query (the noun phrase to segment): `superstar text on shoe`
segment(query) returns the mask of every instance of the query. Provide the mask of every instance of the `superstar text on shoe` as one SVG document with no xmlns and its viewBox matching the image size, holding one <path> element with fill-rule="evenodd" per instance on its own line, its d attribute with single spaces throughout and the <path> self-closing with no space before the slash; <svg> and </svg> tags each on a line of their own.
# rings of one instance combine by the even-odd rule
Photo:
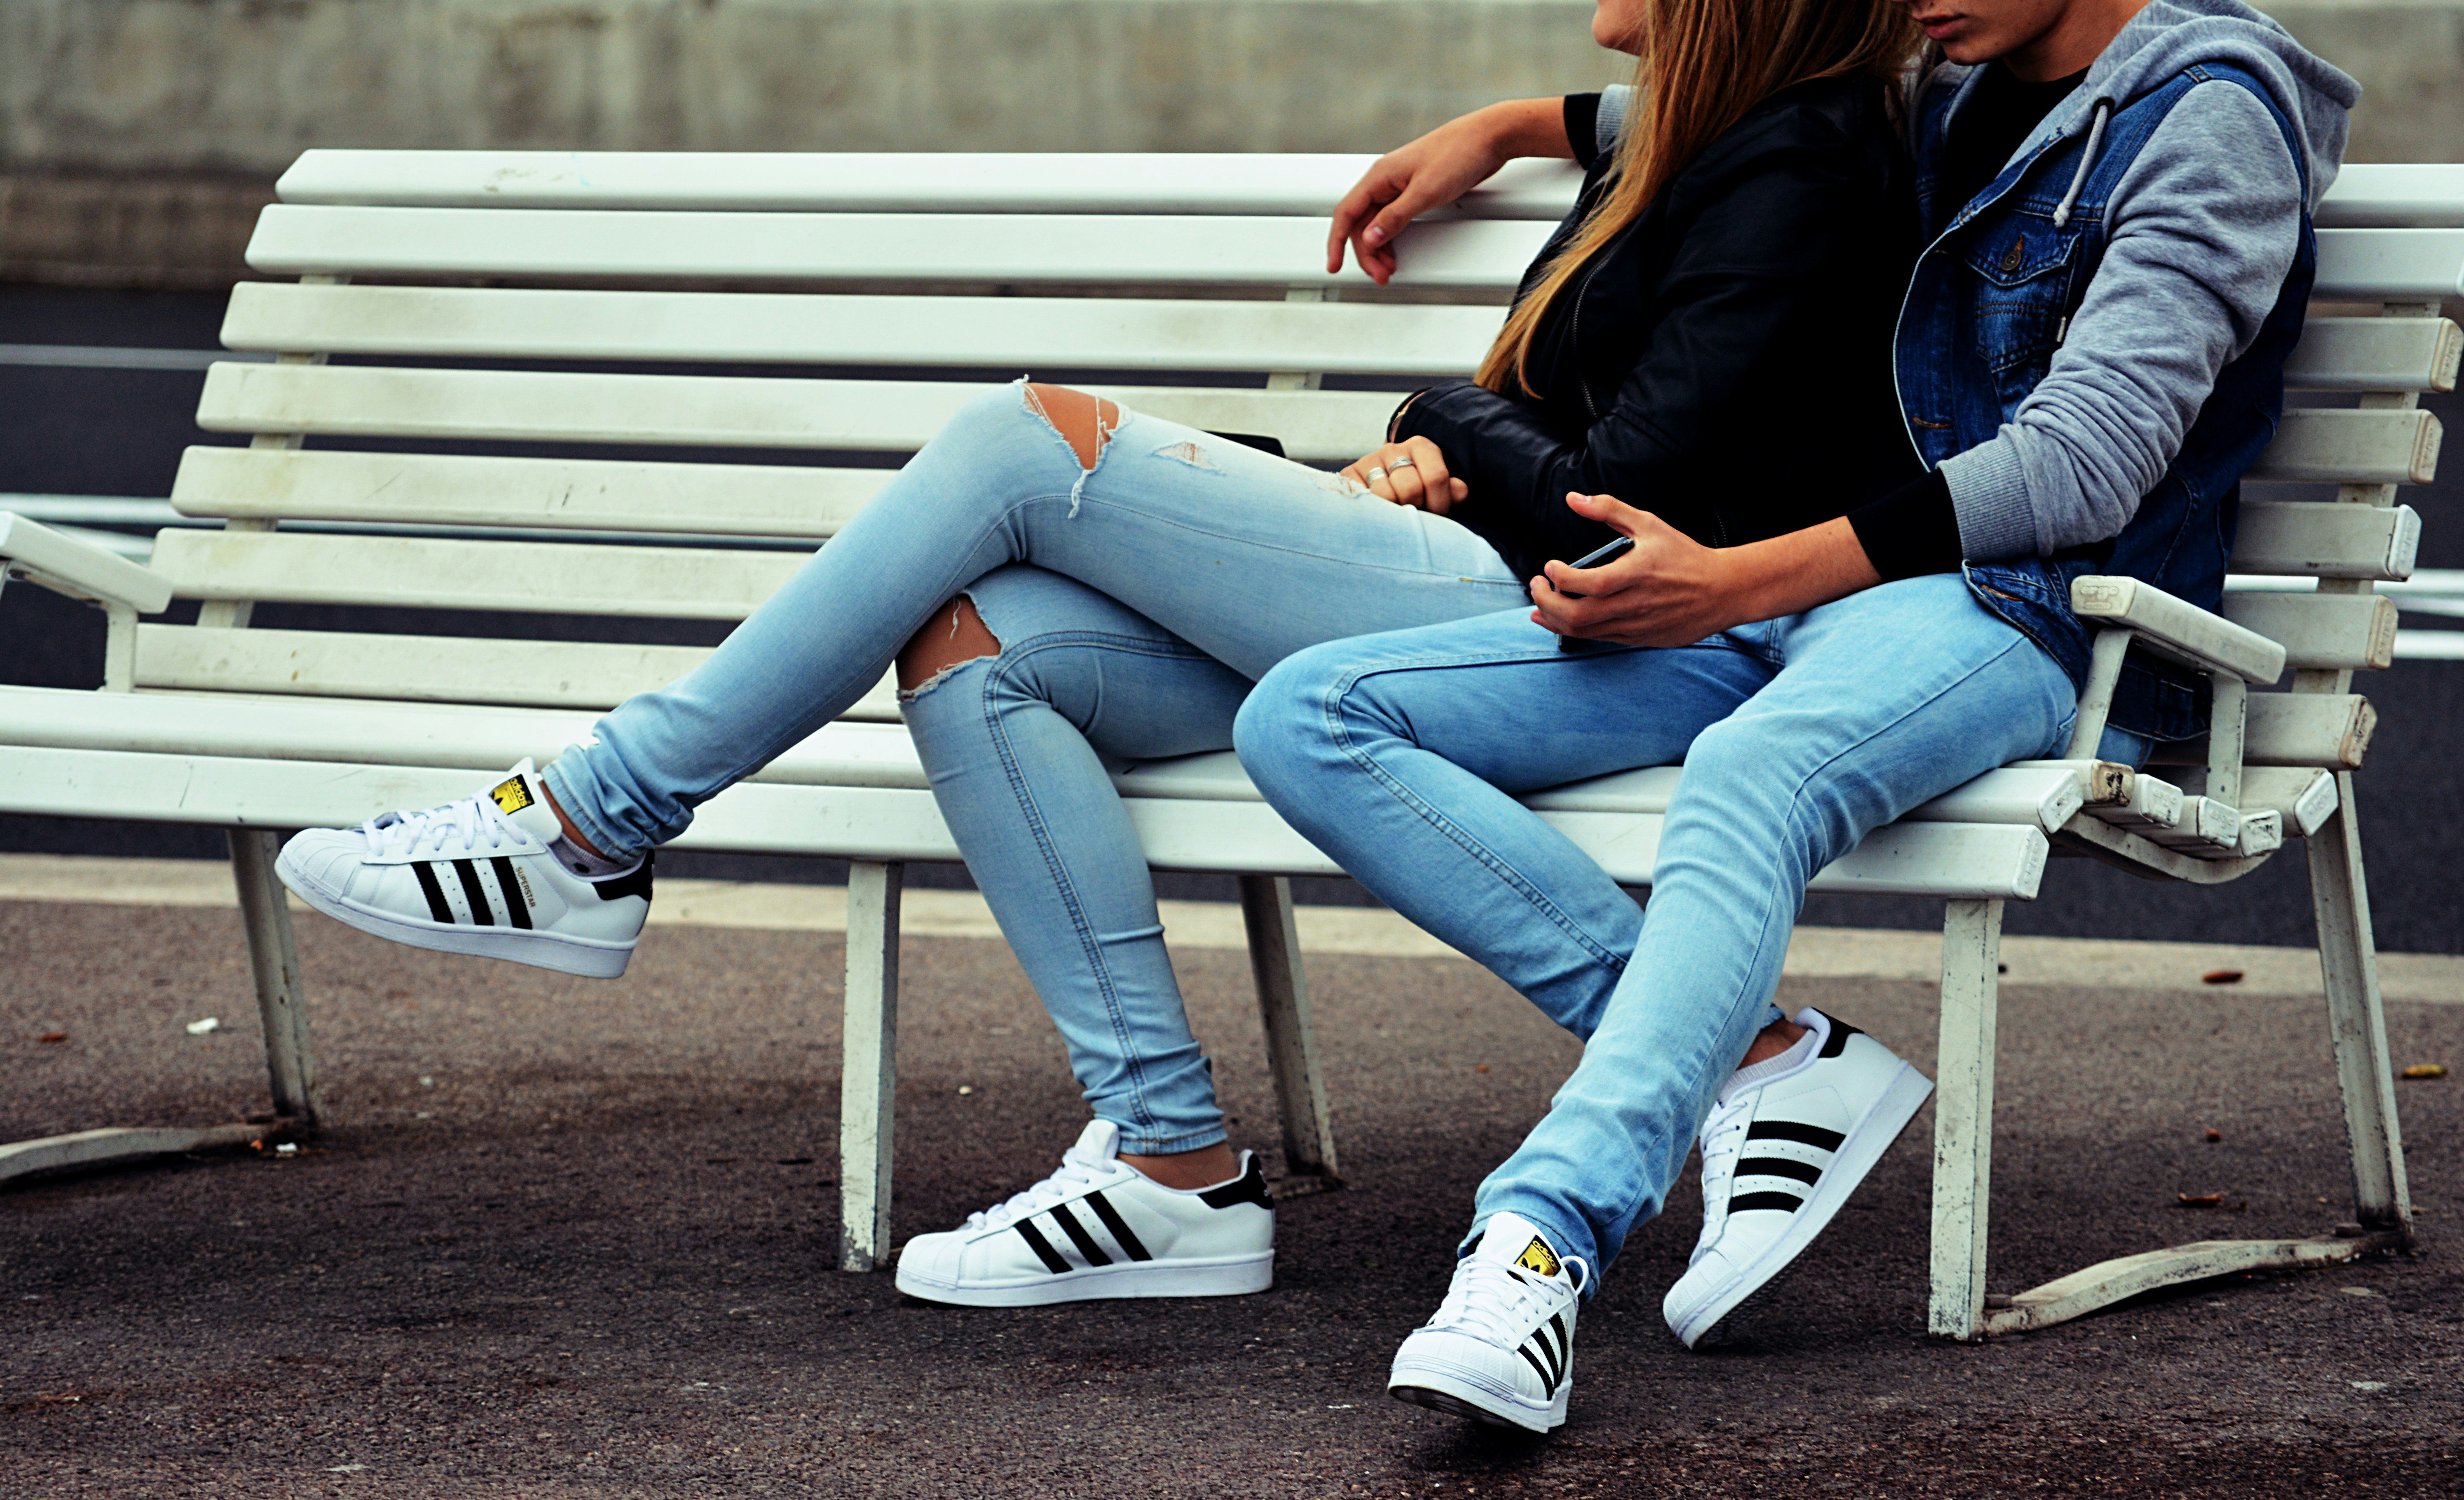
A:
<svg viewBox="0 0 2464 1500">
<path fill-rule="evenodd" d="M 1933 1088 L 1930 1082 L 1871 1037 L 1809 1006 L 1793 1020 L 1816 1034 L 1812 1056 L 1798 1067 L 1725 1090 L 1700 1133 L 1705 1221 L 1686 1271 L 1663 1298 L 1663 1313 L 1671 1330 L 1691 1349 L 1738 1305 L 1788 1266 L 1825 1227 L 1917 1112 Z"/>
<path fill-rule="evenodd" d="M 1560 1257 L 1532 1224 L 1516 1214 L 1493 1214 L 1472 1252 L 1458 1261 L 1449 1292 L 1427 1323 L 1408 1336 L 1397 1351 L 1390 1374 L 1389 1392 L 1398 1400 L 1494 1425 L 1508 1425 L 1545 1434 L 1565 1423 L 1572 1376 L 1572 1349 L 1579 1292 L 1588 1282 L 1591 1268 L 1581 1260 Z"/>
<path fill-rule="evenodd" d="M 1101 1119 L 1090 1122 L 1052 1176 L 989 1209 L 975 1213 L 957 1230 L 915 1236 L 900 1251 L 895 1281 L 899 1290 L 924 1300 L 957 1305 L 1012 1307 L 1108 1298 L 1234 1295 L 1264 1290 L 1272 1284 L 1274 1211 L 1262 1168 L 1245 1151 L 1238 1177 L 1215 1187 L 1183 1192 L 1159 1184 L 1118 1159 L 1119 1127 Z"/>
<path fill-rule="evenodd" d="M 613 978 L 623 975 L 648 915 L 652 886 L 650 860 L 612 874 L 590 878 L 566 868 L 555 857 L 562 829 L 528 760 L 486 791 L 434 809 L 387 813 L 354 829 L 311 829 L 292 837 L 276 862 L 276 873 L 288 888 L 319 912 L 363 931 L 416 947 L 507 960 L 585 977 Z"/>
</svg>

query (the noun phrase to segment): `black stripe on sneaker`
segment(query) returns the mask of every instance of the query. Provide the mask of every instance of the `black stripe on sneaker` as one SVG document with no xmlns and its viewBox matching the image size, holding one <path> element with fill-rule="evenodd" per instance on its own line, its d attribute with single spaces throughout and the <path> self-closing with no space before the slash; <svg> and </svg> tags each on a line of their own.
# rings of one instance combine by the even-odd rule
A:
<svg viewBox="0 0 2464 1500">
<path fill-rule="evenodd" d="M 1761 1209 L 1793 1212 L 1803 1205 L 1804 1199 L 1785 1192 L 1756 1192 L 1732 1197 L 1727 1206 L 1730 1213 Z"/>
<path fill-rule="evenodd" d="M 1022 1238 L 1049 1270 L 1056 1274 L 1067 1272 L 1073 1268 L 1070 1265 L 1028 1221 L 1022 1221 L 1014 1226 Z"/>
<path fill-rule="evenodd" d="M 495 925 L 495 915 L 473 861 L 465 859 L 451 862 L 465 895 L 470 904 L 473 920 L 477 925 Z"/>
<path fill-rule="evenodd" d="M 529 931 L 533 926 L 528 903 L 511 858 L 496 855 L 490 860 L 512 927 Z"/>
<path fill-rule="evenodd" d="M 1740 1160 L 1732 1176 L 1738 1178 L 1760 1176 L 1786 1178 L 1811 1184 L 1817 1181 L 1821 1174 L 1820 1167 L 1788 1158 L 1764 1157 Z"/>
<path fill-rule="evenodd" d="M 1111 1265 L 1111 1257 L 1104 1251 L 1098 1243 L 1065 1203 L 1055 1205 L 1049 1212 L 1051 1218 L 1058 1223 L 1070 1240 L 1087 1259 L 1090 1268 Z"/>
<path fill-rule="evenodd" d="M 1544 1396 L 1553 1397 L 1556 1380 L 1533 1352 L 1528 1341 L 1516 1351 L 1533 1370 L 1542 1382 Z"/>
<path fill-rule="evenodd" d="M 452 925 L 455 919 L 453 913 L 442 891 L 431 863 L 412 863 L 411 868 L 428 904 L 432 919 L 440 924 Z"/>
<path fill-rule="evenodd" d="M 1780 1139 L 1813 1146 L 1822 1150 L 1836 1152 L 1844 1141 L 1844 1135 L 1816 1126 L 1785 1120 L 1757 1120 L 1749 1127 L 1748 1139 Z"/>
<path fill-rule="evenodd" d="M 1860 1033 L 1859 1029 L 1823 1012 L 1830 1022 L 1830 1031 L 1825 1043 L 1819 1053 L 1819 1058 L 1828 1059 L 1843 1055 L 1847 1037 Z"/>
<path fill-rule="evenodd" d="M 1134 1261 L 1148 1261 L 1153 1257 L 1122 1217 L 1099 1190 L 1089 1194 L 1084 1202 L 1091 1208 L 1118 1246 Z"/>
</svg>

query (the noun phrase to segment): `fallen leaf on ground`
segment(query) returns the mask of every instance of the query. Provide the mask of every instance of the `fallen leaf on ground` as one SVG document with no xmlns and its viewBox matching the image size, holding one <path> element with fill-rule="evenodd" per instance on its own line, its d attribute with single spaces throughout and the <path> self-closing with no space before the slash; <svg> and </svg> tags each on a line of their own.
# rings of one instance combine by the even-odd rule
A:
<svg viewBox="0 0 2464 1500">
<path fill-rule="evenodd" d="M 2203 982 L 2210 984 L 2231 984 L 2240 982 L 2245 977 L 2245 971 L 2235 968 L 2220 968 L 2206 972 L 2202 977 Z"/>
<path fill-rule="evenodd" d="M 2223 1138 L 2222 1133 L 2218 1130 L 2211 1128 L 2205 1131 L 2205 1139 L 2210 1142 L 2220 1142 Z"/>
<path fill-rule="evenodd" d="M 2176 1193 L 2181 1205 L 2191 1207 L 2214 1207 L 2223 1204 L 2225 1195 L 2221 1192 L 2211 1194 L 2198 1195 L 2184 1193 Z"/>
<path fill-rule="evenodd" d="M 2441 1078 L 2447 1075 L 2448 1070 L 2445 1066 L 2434 1064 L 2414 1064 L 2402 1069 L 2400 1076 L 2407 1079 L 2421 1080 Z"/>
<path fill-rule="evenodd" d="M 69 1038 L 69 1033 L 63 1030 L 56 1030 L 40 1034 L 36 1039 L 39 1044 L 55 1044 L 65 1043 Z"/>
</svg>

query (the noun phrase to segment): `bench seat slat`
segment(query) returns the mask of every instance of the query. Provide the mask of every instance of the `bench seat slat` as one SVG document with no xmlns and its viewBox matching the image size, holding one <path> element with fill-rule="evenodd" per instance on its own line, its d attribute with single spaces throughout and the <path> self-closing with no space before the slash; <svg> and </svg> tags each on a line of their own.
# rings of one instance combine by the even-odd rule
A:
<svg viewBox="0 0 2464 1500">
<path fill-rule="evenodd" d="M 2245 500 L 2240 504 L 2231 563 L 2233 571 L 2243 574 L 2400 581 L 2412 576 L 2422 528 L 2419 515 L 2409 506 L 2382 507 L 2343 503 Z"/>
<path fill-rule="evenodd" d="M 206 430 L 605 444 L 911 452 L 923 446 L 967 401 L 1001 387 L 985 384 L 216 364 L 209 370 L 197 419 Z M 1199 429 L 1270 434 L 1281 440 L 1291 457 L 1309 461 L 1350 461 L 1377 445 L 1397 397 L 1387 393 L 1089 386 L 1140 411 Z"/>
<path fill-rule="evenodd" d="M 2225 595 L 2220 612 L 2225 618 L 2284 645 L 2287 666 L 2295 669 L 2380 670 L 2391 664 L 2399 612 L 2393 600 L 2380 595 L 2327 595 L 2289 592 L 2234 592 Z"/>
<path fill-rule="evenodd" d="M 146 624 L 137 631 L 135 686 L 145 689 L 571 709 L 605 710 L 639 693 L 657 690 L 686 673 L 710 654 L 706 648 L 253 629 L 235 629 Z M 888 676 L 843 717 L 857 721 L 898 722 L 893 678 Z"/>
<path fill-rule="evenodd" d="M 2270 692 L 2252 694 L 2249 698 L 2244 761 L 2247 766 L 2307 767 L 2333 770 L 2358 770 L 2364 762 L 2376 723 L 2376 711 L 2365 695 Z M 2150 764 L 2204 766 L 2208 755 L 2205 739 L 2156 745 Z"/>
<path fill-rule="evenodd" d="M 317 535 L 178 529 L 164 531 L 157 540 L 152 565 L 179 598 L 720 620 L 741 619 L 778 588 L 806 559 L 793 552 Z"/>
<path fill-rule="evenodd" d="M 2464 346 L 2464 330 L 2447 319 L 2403 318 L 2311 318 L 2286 364 L 2285 381 L 2288 389 L 2352 392 L 2442 392 L 2453 389 Z"/>
<path fill-rule="evenodd" d="M 1367 275 L 1350 263 L 1338 274 L 1325 270 L 1325 218 L 1222 216 L 617 211 L 275 206 L 262 212 L 247 252 L 249 266 L 265 275 L 566 276 L 869 282 L 964 281 L 1162 286 L 1372 286 Z M 1507 297 L 1554 227 L 1543 221 L 1455 220 L 1418 225 L 1397 240 L 1396 285 Z"/>
<path fill-rule="evenodd" d="M 471 769 L 49 748 L 13 744 L 0 747 L 0 812 L 39 815 L 88 814 L 99 805 L 127 821 L 250 827 L 347 826 L 392 807 L 436 805 L 473 792 Z M 859 859 L 956 861 L 959 855 L 928 790 L 840 786 L 827 794 L 752 780 L 731 787 L 707 803 L 673 847 L 725 851 L 806 852 Z M 2010 825 L 1905 824 L 1876 830 L 1859 849 L 1814 876 L 1814 891 L 1969 898 L 2032 899 L 2041 880 L 2048 841 L 2038 828 Z M 1324 875 L 1341 871 L 1263 804 L 1137 799 L 1125 805 L 1152 867 L 1168 870 Z M 1656 860 L 1661 819 L 1655 815 L 1559 812 L 1541 815 L 1623 884 L 1648 885 Z"/>
<path fill-rule="evenodd" d="M 1287 370 L 1386 375 L 1469 374 L 1503 322 L 1501 309 L 1484 306 L 1021 298 L 341 286 L 252 282 L 235 287 L 221 339 L 232 350 L 441 357 L 688 361 L 940 367 L 1150 369 L 1265 372 Z"/>
<path fill-rule="evenodd" d="M 332 450 L 256 450 L 200 446 L 185 452 L 170 499 L 187 516 L 619 532 L 627 531 L 824 539 L 838 531 L 893 474 L 890 470 L 362 452 Z"/>
</svg>

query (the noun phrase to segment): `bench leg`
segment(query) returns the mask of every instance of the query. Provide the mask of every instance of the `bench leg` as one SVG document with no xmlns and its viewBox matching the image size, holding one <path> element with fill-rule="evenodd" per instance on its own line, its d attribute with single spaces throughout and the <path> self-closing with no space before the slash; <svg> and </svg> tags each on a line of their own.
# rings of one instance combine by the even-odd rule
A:
<svg viewBox="0 0 2464 1500">
<path fill-rule="evenodd" d="M 228 833 L 232 864 L 255 987 L 267 1054 L 274 1113 L 282 1118 L 313 1126 L 320 1111 L 298 956 L 285 891 L 274 871 L 281 841 L 276 833 L 253 828 L 233 828 Z"/>
<path fill-rule="evenodd" d="M 1996 1033 L 1998 954 L 2003 909 L 2001 900 L 1954 900 L 1947 903 L 1943 955 L 1932 1209 L 1929 1334 L 1965 1341 L 1983 1337 Z"/>
<path fill-rule="evenodd" d="M 1295 925 L 1288 879 L 1248 874 L 1240 878 L 1242 906 L 1281 1121 L 1283 1150 L 1287 1177 L 1315 1177 L 1323 1186 L 1338 1185 L 1340 1176 Z"/>
<path fill-rule="evenodd" d="M 894 1112 L 899 912 L 904 864 L 857 863 L 851 866 L 848 882 L 841 1132 L 841 1268 L 849 1271 L 870 1271 L 882 1264 L 890 1251 Z"/>
<path fill-rule="evenodd" d="M 2358 1221 L 2367 1229 L 2396 1231 L 2409 1242 L 2412 1219 L 2393 1089 L 2393 1071 L 2387 1048 L 2351 775 L 2338 774 L 2339 811 L 2308 840 L 2308 859 L 2332 1042 L 2352 1158 Z"/>
</svg>

